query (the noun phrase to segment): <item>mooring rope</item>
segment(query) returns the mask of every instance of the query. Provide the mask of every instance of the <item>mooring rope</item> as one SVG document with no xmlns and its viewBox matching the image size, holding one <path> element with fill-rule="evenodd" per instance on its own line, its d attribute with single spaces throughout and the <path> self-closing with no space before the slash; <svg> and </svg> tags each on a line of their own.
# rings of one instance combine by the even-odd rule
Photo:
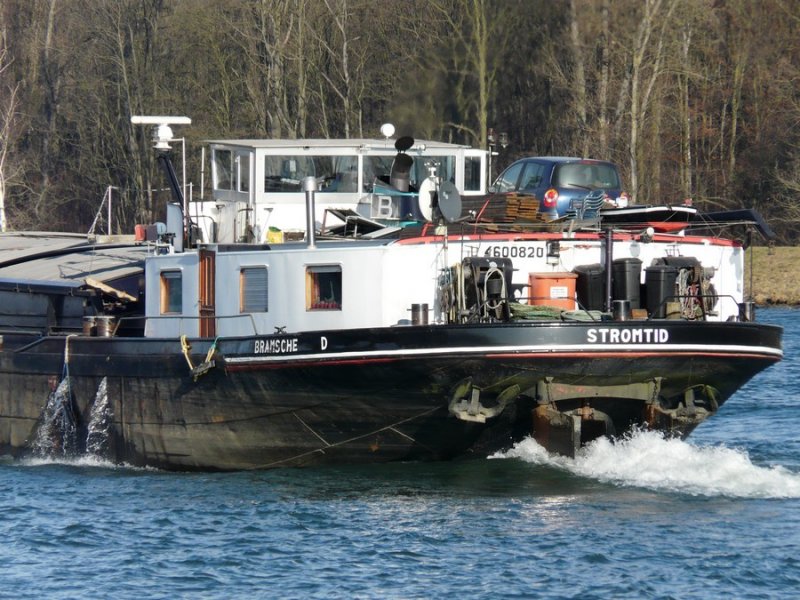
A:
<svg viewBox="0 0 800 600">
<path fill-rule="evenodd" d="M 185 334 L 180 337 L 181 348 L 184 356 L 189 367 L 190 371 L 194 369 L 194 366 L 189 355 L 190 349 L 191 351 L 191 346 L 188 342 L 187 336 Z"/>
<path fill-rule="evenodd" d="M 318 438 L 325 444 L 325 446 L 302 452 L 292 456 L 267 463 L 251 467 L 248 469 L 260 469 L 272 467 L 289 462 L 298 460 L 317 453 L 325 453 L 326 450 L 336 448 L 377 434 L 387 430 L 391 430 L 396 431 L 395 427 L 428 415 L 440 409 L 438 406 L 433 408 L 425 410 L 413 416 L 402 419 L 390 424 L 372 431 L 333 443 L 328 443 L 301 419 L 295 413 L 295 417 Z M 418 443 L 418 441 L 405 434 L 400 434 Z"/>
<path fill-rule="evenodd" d="M 62 373 L 62 379 L 69 376 L 69 361 L 70 357 L 69 350 L 69 340 L 73 337 L 77 337 L 77 334 L 68 334 L 65 339 L 64 362 Z"/>
<path fill-rule="evenodd" d="M 181 342 L 181 348 L 189 368 L 194 381 L 196 381 L 200 375 L 206 374 L 215 364 L 212 359 L 216 352 L 217 348 L 217 344 L 219 337 L 216 338 L 210 347 L 204 361 L 195 367 L 193 364 L 190 356 L 191 346 L 186 335 L 182 335 L 180 340 Z"/>
</svg>

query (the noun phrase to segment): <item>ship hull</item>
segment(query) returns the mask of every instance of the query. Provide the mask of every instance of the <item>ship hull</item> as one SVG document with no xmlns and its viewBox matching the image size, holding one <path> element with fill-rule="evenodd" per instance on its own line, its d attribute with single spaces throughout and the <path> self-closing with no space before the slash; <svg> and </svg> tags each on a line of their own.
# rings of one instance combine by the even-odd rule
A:
<svg viewBox="0 0 800 600">
<path fill-rule="evenodd" d="M 103 446 L 104 458 L 120 463 L 178 470 L 227 470 L 309 465 L 450 459 L 467 456 L 487 456 L 533 434 L 551 450 L 570 454 L 596 434 L 586 433 L 601 422 L 603 434 L 621 435 L 641 425 L 684 436 L 752 377 L 781 358 L 781 328 L 753 323 L 717 323 L 676 321 L 604 322 L 596 321 L 421 326 L 314 332 L 225 339 L 173 339 L 5 336 L 0 359 L 0 452 L 18 457 L 43 451 L 40 432 L 48 399 L 67 376 L 77 441 L 70 446 L 85 452 L 92 410 L 102 383 L 107 400 L 108 437 Z"/>
</svg>

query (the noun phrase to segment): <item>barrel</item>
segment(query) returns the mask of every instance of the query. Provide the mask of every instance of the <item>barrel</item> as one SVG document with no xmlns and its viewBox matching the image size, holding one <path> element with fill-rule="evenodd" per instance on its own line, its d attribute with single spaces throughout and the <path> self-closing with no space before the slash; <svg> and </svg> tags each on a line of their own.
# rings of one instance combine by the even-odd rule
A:
<svg viewBox="0 0 800 600">
<path fill-rule="evenodd" d="M 96 336 L 96 320 L 94 316 L 84 316 L 82 320 L 82 327 L 84 336 Z"/>
<path fill-rule="evenodd" d="M 115 319 L 111 316 L 95 316 L 97 336 L 102 337 L 113 337 L 115 326 Z"/>
</svg>

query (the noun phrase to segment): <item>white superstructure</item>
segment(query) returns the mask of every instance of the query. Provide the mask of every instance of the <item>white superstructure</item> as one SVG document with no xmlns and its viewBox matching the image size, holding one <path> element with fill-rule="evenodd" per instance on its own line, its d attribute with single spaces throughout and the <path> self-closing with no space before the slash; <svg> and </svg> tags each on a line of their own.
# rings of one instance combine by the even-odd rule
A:
<svg viewBox="0 0 800 600">
<path fill-rule="evenodd" d="M 392 139 L 357 139 L 337 140 L 315 139 L 280 140 L 242 140 L 211 140 L 212 200 L 191 204 L 190 215 L 202 231 L 204 241 L 221 243 L 252 242 L 268 242 L 270 234 L 305 231 L 305 208 L 302 182 L 307 177 L 315 177 L 317 184 L 315 223 L 319 227 L 340 222 L 326 211 L 332 208 L 353 211 L 362 217 L 390 224 L 419 218 L 415 192 L 433 170 L 442 180 L 452 182 L 463 196 L 486 194 L 487 152 L 461 145 L 419 140 L 402 153 L 414 160 L 406 175 L 408 187 L 403 189 L 392 185 L 392 166 L 399 153 Z"/>
</svg>

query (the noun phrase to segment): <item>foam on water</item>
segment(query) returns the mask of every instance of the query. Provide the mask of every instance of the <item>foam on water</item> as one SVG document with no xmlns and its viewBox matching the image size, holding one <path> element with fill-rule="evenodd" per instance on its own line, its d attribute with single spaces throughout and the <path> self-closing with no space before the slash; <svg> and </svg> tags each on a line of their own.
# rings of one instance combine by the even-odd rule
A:
<svg viewBox="0 0 800 600">
<path fill-rule="evenodd" d="M 82 454 L 77 456 L 67 457 L 53 457 L 31 456 L 16 460 L 9 463 L 22 467 L 36 467 L 56 465 L 60 465 L 85 468 L 95 468 L 121 470 L 160 472 L 160 470 L 153 467 L 138 467 L 125 463 L 116 463 L 99 456 L 90 454 Z"/>
<path fill-rule="evenodd" d="M 719 446 L 696 446 L 678 439 L 668 439 L 659 433 L 642 431 L 616 441 L 600 438 L 583 448 L 574 459 L 549 453 L 532 438 L 525 439 L 507 452 L 496 454 L 491 458 L 518 458 L 530 463 L 558 468 L 579 476 L 617 484 L 707 496 L 724 496 L 744 498 L 800 498 L 800 475 L 780 466 L 767 467 L 753 464 L 746 451 Z"/>
<path fill-rule="evenodd" d="M 41 416 L 37 432 L 32 447 L 35 454 L 42 457 L 53 456 L 70 456 L 76 453 L 78 445 L 76 419 L 70 377 L 65 376 L 54 391 L 50 392 Z"/>
<path fill-rule="evenodd" d="M 107 378 L 103 377 L 99 386 L 91 409 L 89 421 L 87 428 L 86 450 L 87 454 L 100 457 L 106 454 L 108 447 L 112 425 L 112 417 L 107 390 Z"/>
</svg>

